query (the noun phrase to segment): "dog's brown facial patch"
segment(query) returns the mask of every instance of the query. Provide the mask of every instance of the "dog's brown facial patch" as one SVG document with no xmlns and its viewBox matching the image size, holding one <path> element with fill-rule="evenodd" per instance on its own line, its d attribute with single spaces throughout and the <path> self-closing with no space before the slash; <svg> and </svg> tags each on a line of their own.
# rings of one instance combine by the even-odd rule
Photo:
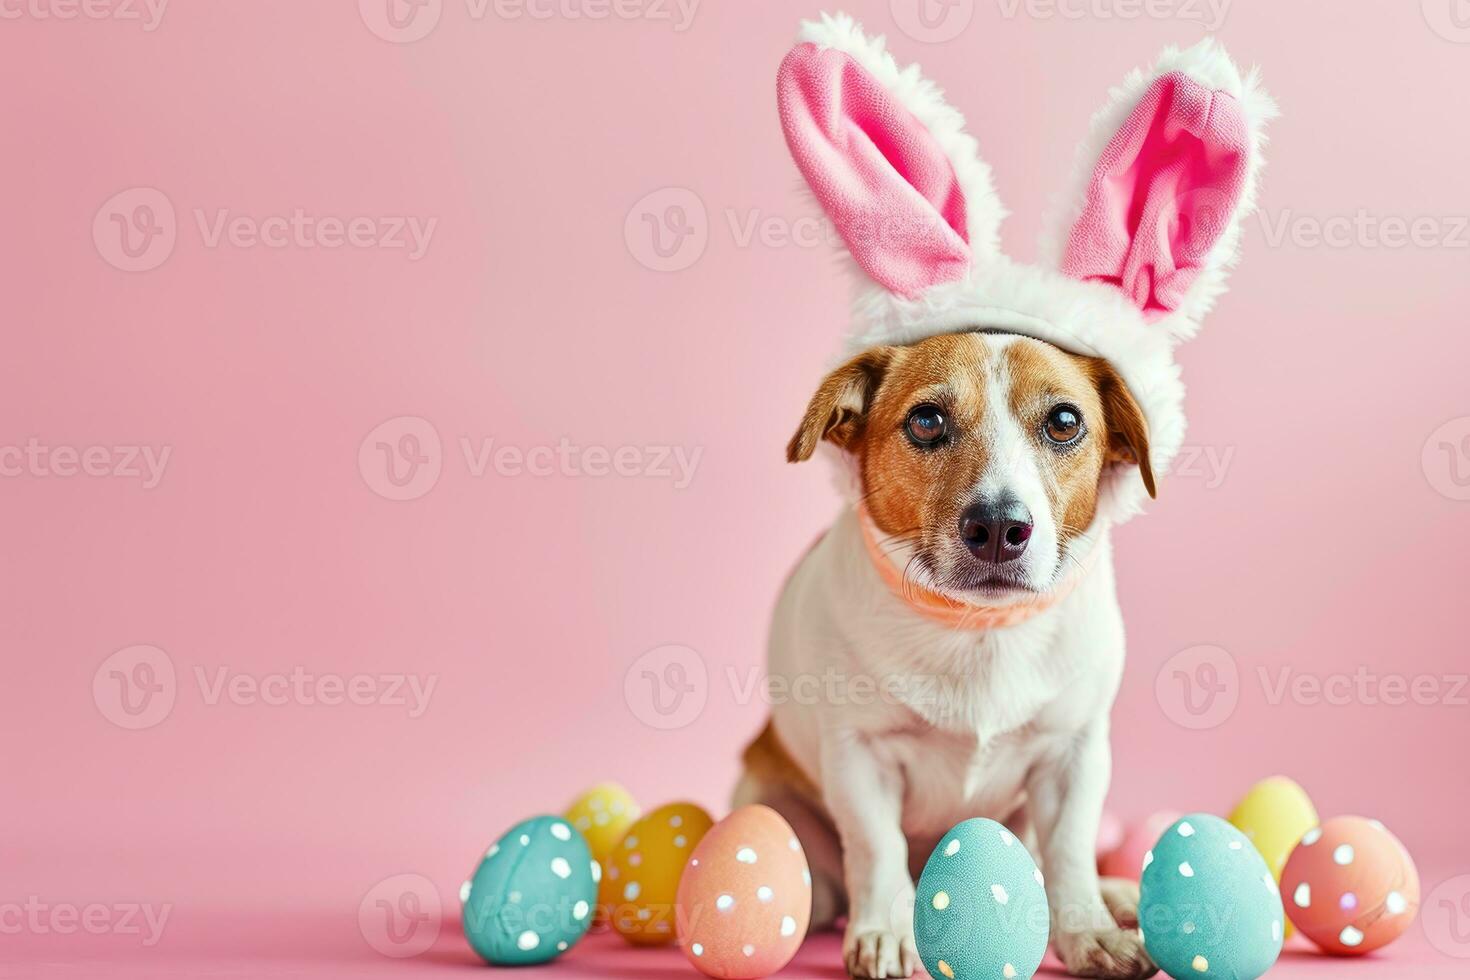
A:
<svg viewBox="0 0 1470 980">
<path fill-rule="evenodd" d="M 866 506 L 880 530 L 913 543 L 919 560 L 940 580 L 969 561 L 957 534 L 961 512 L 975 500 L 982 487 L 1019 492 L 1035 517 L 1041 543 L 1031 561 L 1039 579 L 1054 572 L 1067 543 L 1090 526 L 1096 513 L 1100 479 L 1106 463 L 1139 462 L 1146 485 L 1153 491 L 1144 418 L 1120 379 L 1106 362 L 1068 353 L 1044 342 L 1013 336 L 972 333 L 941 335 L 907 347 L 875 347 L 830 374 L 818 390 L 787 452 L 792 461 L 808 458 L 823 437 L 857 455 Z"/>
</svg>

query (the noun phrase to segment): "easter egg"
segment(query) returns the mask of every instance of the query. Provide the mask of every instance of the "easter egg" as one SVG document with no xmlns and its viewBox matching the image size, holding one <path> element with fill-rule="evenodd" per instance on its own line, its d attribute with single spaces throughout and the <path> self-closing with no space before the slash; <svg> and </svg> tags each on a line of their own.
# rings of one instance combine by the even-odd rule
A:
<svg viewBox="0 0 1470 980">
<path fill-rule="evenodd" d="M 683 802 L 663 805 L 635 821 L 609 858 L 604 869 L 604 878 L 609 894 L 608 917 L 615 931 L 633 945 L 659 945 L 673 942 L 676 937 L 675 906 L 680 878 L 693 852 L 714 822 L 708 813 L 695 804 Z"/>
<path fill-rule="evenodd" d="M 1100 821 L 1096 845 L 1096 856 L 1099 862 L 1122 845 L 1126 831 L 1124 824 L 1112 811 L 1105 811 Z"/>
<path fill-rule="evenodd" d="M 595 859 L 604 862 L 640 815 L 640 808 L 629 792 L 617 783 L 608 782 L 597 785 L 578 796 L 564 812 L 564 818 L 583 834 Z"/>
<path fill-rule="evenodd" d="M 1046 952 L 1050 931 L 1050 918 L 1043 877 L 1031 855 L 1012 833 L 996 821 L 978 818 L 962 822 L 945 835 L 928 859 L 917 886 L 914 925 L 917 948 L 927 970 L 934 978 L 1031 978 Z"/>
<path fill-rule="evenodd" d="M 1159 838 L 1181 815 L 1171 811 L 1161 811 L 1128 826 L 1120 844 L 1100 862 L 1100 873 L 1107 877 L 1125 878 L 1134 881 L 1139 880 L 1145 855 Z"/>
<path fill-rule="evenodd" d="M 1415 864 L 1401 842 L 1378 821 L 1348 816 L 1335 818 L 1308 832 L 1287 859 L 1281 883 L 1287 913 L 1300 931 L 1326 952 L 1342 955 L 1360 955 L 1382 947 L 1400 937 L 1414 920 L 1420 904 L 1420 882 Z"/>
<path fill-rule="evenodd" d="M 591 926 L 599 871 L 582 836 L 560 817 L 542 816 L 517 824 L 491 846 L 463 893 L 464 932 L 472 948 L 489 963 L 497 965 L 527 965 L 547 962 L 577 943 Z"/>
<path fill-rule="evenodd" d="M 1164 972 L 1178 980 L 1210 978 L 1252 980 L 1264 974 L 1279 958 L 1284 938 L 1284 914 L 1277 882 L 1259 852 L 1241 832 L 1225 820 L 1203 813 L 1182 817 L 1168 829 L 1145 856 L 1138 914 L 1147 952 Z"/>
<path fill-rule="evenodd" d="M 1319 819 L 1315 808 L 1304 790 L 1295 782 L 1285 777 L 1275 776 L 1259 782 L 1252 787 L 1230 815 L 1229 821 L 1246 835 L 1260 852 L 1279 884 L 1288 856 L 1305 833 L 1318 825 Z M 1293 930 L 1288 920 L 1285 935 L 1290 936 Z"/>
<path fill-rule="evenodd" d="M 711 829 L 695 849 L 679 884 L 677 900 L 678 939 L 691 963 L 706 975 L 724 980 L 765 977 L 782 969 L 798 951 L 809 926 L 812 900 L 811 878 L 804 851 L 790 825 L 774 810 L 756 804 L 738 809 Z"/>
</svg>

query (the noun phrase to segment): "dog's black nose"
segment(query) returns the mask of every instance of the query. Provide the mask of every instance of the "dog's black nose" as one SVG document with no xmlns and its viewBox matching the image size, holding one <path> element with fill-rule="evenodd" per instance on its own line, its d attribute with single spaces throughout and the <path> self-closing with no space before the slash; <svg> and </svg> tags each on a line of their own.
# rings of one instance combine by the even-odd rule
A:
<svg viewBox="0 0 1470 980">
<path fill-rule="evenodd" d="M 979 559 L 999 564 L 1019 559 L 1025 552 L 1033 530 L 1032 516 L 1027 508 L 1012 496 L 1006 495 L 992 500 L 982 500 L 966 508 L 960 516 L 959 527 L 960 533 L 970 551 Z"/>
</svg>

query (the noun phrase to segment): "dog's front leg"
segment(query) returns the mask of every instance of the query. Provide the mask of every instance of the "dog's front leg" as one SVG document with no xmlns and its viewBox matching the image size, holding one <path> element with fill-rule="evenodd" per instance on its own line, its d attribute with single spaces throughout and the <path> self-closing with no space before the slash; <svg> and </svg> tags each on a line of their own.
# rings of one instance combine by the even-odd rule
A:
<svg viewBox="0 0 1470 980">
<path fill-rule="evenodd" d="M 822 765 L 825 801 L 840 836 L 843 849 L 844 873 L 849 901 L 849 917 L 843 948 L 845 964 L 850 976 L 867 980 L 911 977 L 920 962 L 913 937 L 912 912 L 915 890 L 908 868 L 908 845 L 901 828 L 904 777 L 897 765 L 881 756 L 867 737 L 855 732 L 830 732 L 823 738 Z"/>
<path fill-rule="evenodd" d="M 1114 895 L 1106 903 L 1096 869 L 1095 846 L 1110 775 L 1111 759 L 1106 722 L 1101 722 L 1067 743 L 1034 769 L 1028 781 L 1029 810 L 1038 836 L 1052 916 L 1052 940 L 1060 959 L 1073 976 L 1129 980 L 1150 976 L 1157 970 L 1146 953 L 1137 924 L 1136 895 L 1131 899 Z"/>
</svg>

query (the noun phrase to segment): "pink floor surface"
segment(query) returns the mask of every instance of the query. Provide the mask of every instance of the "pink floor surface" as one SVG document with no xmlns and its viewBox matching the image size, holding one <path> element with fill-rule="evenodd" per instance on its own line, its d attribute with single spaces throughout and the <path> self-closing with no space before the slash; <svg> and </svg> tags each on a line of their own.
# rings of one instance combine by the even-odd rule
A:
<svg viewBox="0 0 1470 980">
<path fill-rule="evenodd" d="M 382 956 L 365 944 L 353 914 L 315 916 L 248 913 L 230 914 L 217 910 L 192 916 L 181 912 L 169 928 L 167 940 L 148 950 L 119 936 L 6 936 L 0 939 L 0 976 L 125 980 L 218 977 L 326 978 L 361 977 L 434 978 L 490 971 L 466 946 L 457 921 L 445 921 L 432 948 L 417 957 L 398 959 Z M 1350 961 L 1315 954 L 1299 940 L 1294 941 L 1268 976 L 1274 980 L 1311 977 L 1320 980 L 1459 980 L 1470 977 L 1470 959 L 1454 958 L 1434 946 L 1418 923 L 1398 943 L 1373 955 Z M 614 980 L 692 980 L 698 976 L 677 949 L 635 950 L 609 934 L 590 937 L 557 962 L 545 966 L 495 972 L 530 980 L 571 980 L 575 978 L 610 978 Z M 795 980 L 842 980 L 839 937 L 828 934 L 812 937 L 779 977 Z M 1050 958 L 1037 976 L 1066 976 Z"/>
</svg>

